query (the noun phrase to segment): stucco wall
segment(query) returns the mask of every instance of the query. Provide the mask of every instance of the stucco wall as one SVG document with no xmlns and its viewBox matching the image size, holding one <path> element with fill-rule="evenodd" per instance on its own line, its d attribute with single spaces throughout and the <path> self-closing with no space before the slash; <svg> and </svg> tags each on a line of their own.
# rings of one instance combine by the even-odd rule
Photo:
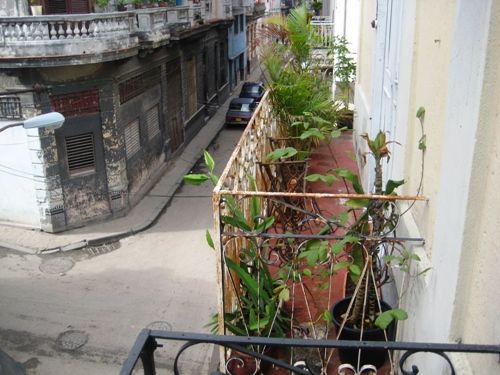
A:
<svg viewBox="0 0 500 375">
<path fill-rule="evenodd" d="M 21 127 L 14 127 L 6 130 L 0 134 L 0 156 L 2 154 L 0 168 L 0 178 L 2 189 L 0 196 L 0 220 L 10 222 L 27 225 L 39 228 L 40 222 L 34 182 L 35 177 L 28 146 L 29 142 L 26 130 Z"/>
<path fill-rule="evenodd" d="M 415 205 L 413 218 L 407 218 L 404 228 L 413 236 L 420 235 L 426 239 L 425 248 L 416 248 L 423 260 L 421 269 L 430 265 L 433 269 L 425 276 L 412 281 L 406 296 L 406 307 L 410 314 L 410 320 L 401 325 L 401 339 L 416 341 L 448 341 L 495 344 L 499 342 L 498 312 L 498 293 L 487 284 L 498 285 L 498 272 L 490 265 L 498 263 L 491 237 L 499 224 L 496 218 L 494 193 L 497 183 L 492 166 L 496 162 L 495 151 L 499 141 L 493 119 L 498 115 L 498 100 L 493 99 L 498 93 L 498 69 L 491 63 L 484 70 L 486 55 L 490 62 L 498 59 L 498 41 L 490 37 L 496 33 L 489 30 L 489 25 L 498 22 L 498 18 L 489 20 L 491 2 L 475 0 L 442 3 L 418 2 L 415 47 L 415 62 L 412 80 L 412 93 L 408 125 L 407 158 L 405 169 L 411 178 L 405 189 L 409 194 L 419 181 L 415 177 L 420 168 L 420 159 L 416 150 L 420 134 L 418 122 L 412 118 L 418 107 L 425 106 L 426 114 L 424 123 L 427 142 L 425 173 L 422 193 L 430 198 L 428 205 Z M 471 374 L 498 373 L 498 365 L 495 356 L 469 356 L 475 363 L 466 361 L 464 356 L 453 358 L 458 367 L 458 373 Z M 427 359 L 419 366 L 424 373 L 441 373 L 443 361 Z M 488 34 L 490 38 L 487 50 Z"/>
<path fill-rule="evenodd" d="M 426 248 L 428 255 L 432 253 L 433 226 L 436 213 L 436 199 L 438 195 L 440 186 L 437 182 L 441 173 L 442 145 L 445 137 L 444 128 L 448 86 L 449 66 L 451 56 L 452 38 L 456 11 L 454 1 L 438 2 L 430 0 L 416 1 L 416 12 L 415 35 L 414 43 L 402 42 L 402 49 L 410 48 L 413 52 L 413 69 L 411 77 L 411 89 L 407 123 L 407 139 L 397 139 L 402 142 L 405 152 L 404 178 L 407 182 L 402 190 L 407 194 L 413 194 L 417 191 L 420 179 L 422 159 L 422 154 L 418 147 L 418 143 L 421 137 L 420 121 L 416 118 L 416 113 L 419 107 L 425 107 L 424 131 L 427 137 L 426 146 L 424 176 L 421 194 L 429 198 L 429 204 L 415 205 L 412 211 L 422 236 L 426 238 L 427 244 Z"/>
<path fill-rule="evenodd" d="M 500 174 L 498 170 L 500 163 L 500 131 L 499 127 L 500 105 L 500 33 L 500 2 L 493 2 L 489 24 L 489 34 L 478 124 L 476 135 L 466 219 L 458 284 L 457 306 L 454 316 L 452 330 L 452 338 L 466 342 L 496 344 L 500 343 L 500 324 L 499 320 L 500 302 L 500 274 L 498 270 L 500 259 L 497 237 L 500 226 L 500 198 L 497 190 L 500 185 Z M 472 369 L 477 369 L 477 373 L 500 373 L 500 366 L 497 356 L 477 356 L 467 356 Z"/>
</svg>

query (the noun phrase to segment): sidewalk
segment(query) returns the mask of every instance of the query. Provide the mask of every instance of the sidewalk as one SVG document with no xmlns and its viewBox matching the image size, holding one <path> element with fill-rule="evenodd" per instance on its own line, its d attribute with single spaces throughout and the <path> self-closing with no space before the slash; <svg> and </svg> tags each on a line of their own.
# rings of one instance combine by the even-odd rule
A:
<svg viewBox="0 0 500 375">
<path fill-rule="evenodd" d="M 0 224 L 0 247 L 3 247 L 33 254 L 45 254 L 60 251 L 67 251 L 79 249 L 89 246 L 97 246 L 105 243 L 114 242 L 145 230 L 152 226 L 167 207 L 176 191 L 182 183 L 182 177 L 189 172 L 202 155 L 204 151 L 223 128 L 225 120 L 225 115 L 231 99 L 237 96 L 241 88 L 242 82 L 240 82 L 231 95 L 229 99 L 225 102 L 176 159 L 169 161 L 164 174 L 158 182 L 126 216 L 102 222 L 93 223 L 81 228 L 74 229 L 57 234 L 53 234 L 32 229 Z M 248 77 L 246 81 L 258 81 L 261 74 L 260 66 L 256 66 Z"/>
</svg>

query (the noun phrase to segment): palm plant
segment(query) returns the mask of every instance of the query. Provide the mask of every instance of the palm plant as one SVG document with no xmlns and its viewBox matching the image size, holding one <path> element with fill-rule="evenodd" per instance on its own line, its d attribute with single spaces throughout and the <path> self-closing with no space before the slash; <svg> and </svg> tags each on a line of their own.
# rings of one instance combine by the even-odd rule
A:
<svg viewBox="0 0 500 375">
<path fill-rule="evenodd" d="M 299 126 L 291 126 L 304 121 L 305 116 L 323 119 L 333 125 L 337 115 L 337 107 L 333 101 L 330 88 L 330 80 L 315 63 L 311 57 L 316 38 L 309 21 L 310 17 L 305 5 L 292 10 L 286 18 L 279 16 L 272 17 L 267 21 L 265 35 L 269 39 L 274 41 L 264 54 L 263 59 L 270 91 L 270 97 L 274 113 L 279 120 L 279 124 L 283 135 L 291 137 L 299 137 L 305 129 Z"/>
</svg>

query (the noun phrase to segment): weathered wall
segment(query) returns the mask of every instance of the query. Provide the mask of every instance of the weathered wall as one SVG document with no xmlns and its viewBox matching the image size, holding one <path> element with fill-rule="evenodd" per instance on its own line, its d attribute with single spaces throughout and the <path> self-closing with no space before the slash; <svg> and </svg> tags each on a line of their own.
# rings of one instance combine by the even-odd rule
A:
<svg viewBox="0 0 500 375">
<path fill-rule="evenodd" d="M 0 16 L 25 16 L 29 15 L 28 4 L 28 0 L 2 0 L 0 3 Z"/>
</svg>

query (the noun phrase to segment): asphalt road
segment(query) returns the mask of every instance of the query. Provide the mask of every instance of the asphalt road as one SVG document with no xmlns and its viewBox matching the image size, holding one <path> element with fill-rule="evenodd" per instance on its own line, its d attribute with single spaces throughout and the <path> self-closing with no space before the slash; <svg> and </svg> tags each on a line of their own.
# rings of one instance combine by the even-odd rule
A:
<svg viewBox="0 0 500 375">
<path fill-rule="evenodd" d="M 0 248 L 0 348 L 26 368 L 28 374 L 52 375 L 63 374 L 117 374 L 121 366 L 141 329 L 148 326 L 179 331 L 208 332 L 204 326 L 216 308 L 215 253 L 205 244 L 205 229 L 212 229 L 211 185 L 201 187 L 183 186 L 159 221 L 147 231 L 114 244 L 48 256 L 31 255 Z M 242 129 L 229 128 L 223 130 L 210 147 L 220 173 L 240 137 Z M 181 364 L 182 374 L 206 374 L 212 360 L 213 348 L 208 346 L 198 347 L 184 354 Z M 180 344 L 159 348 L 156 358 L 158 368 L 169 368 Z"/>
</svg>

